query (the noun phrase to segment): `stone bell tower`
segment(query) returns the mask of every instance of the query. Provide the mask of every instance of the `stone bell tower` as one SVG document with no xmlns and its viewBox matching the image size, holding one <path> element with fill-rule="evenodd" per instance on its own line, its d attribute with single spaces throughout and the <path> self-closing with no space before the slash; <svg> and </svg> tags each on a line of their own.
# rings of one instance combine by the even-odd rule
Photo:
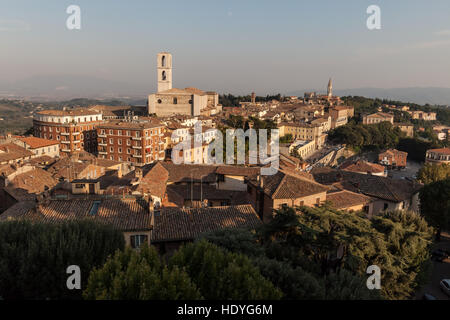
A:
<svg viewBox="0 0 450 320">
<path fill-rule="evenodd" d="M 158 76 L 157 74 L 158 85 L 157 92 L 161 92 L 167 90 L 172 89 L 172 55 L 167 52 L 162 52 L 157 54 L 157 70 Z"/>
<path fill-rule="evenodd" d="M 332 96 L 332 80 L 330 77 L 327 88 L 327 92 L 328 98 L 331 98 Z"/>
</svg>

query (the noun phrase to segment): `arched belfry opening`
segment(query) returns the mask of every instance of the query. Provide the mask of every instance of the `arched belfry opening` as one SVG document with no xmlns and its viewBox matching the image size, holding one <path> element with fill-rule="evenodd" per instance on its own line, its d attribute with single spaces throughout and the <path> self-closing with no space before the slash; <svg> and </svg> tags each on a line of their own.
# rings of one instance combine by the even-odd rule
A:
<svg viewBox="0 0 450 320">
<path fill-rule="evenodd" d="M 158 73 L 157 71 L 158 85 L 158 92 L 162 92 L 167 90 L 172 89 L 172 57 L 170 53 L 164 52 L 162 52 L 158 54 L 157 59 L 157 65 Z"/>
</svg>

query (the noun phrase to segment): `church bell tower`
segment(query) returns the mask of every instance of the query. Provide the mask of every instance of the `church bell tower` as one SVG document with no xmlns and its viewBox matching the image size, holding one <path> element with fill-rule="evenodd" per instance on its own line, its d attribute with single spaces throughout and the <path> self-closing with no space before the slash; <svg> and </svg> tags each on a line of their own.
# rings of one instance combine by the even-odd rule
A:
<svg viewBox="0 0 450 320">
<path fill-rule="evenodd" d="M 172 55 L 167 52 L 162 52 L 157 55 L 157 69 L 158 77 L 157 75 L 158 85 L 157 92 L 161 92 L 167 90 L 172 89 Z"/>
<path fill-rule="evenodd" d="M 327 92 L 328 98 L 331 98 L 332 96 L 332 80 L 330 77 L 327 88 Z"/>
</svg>

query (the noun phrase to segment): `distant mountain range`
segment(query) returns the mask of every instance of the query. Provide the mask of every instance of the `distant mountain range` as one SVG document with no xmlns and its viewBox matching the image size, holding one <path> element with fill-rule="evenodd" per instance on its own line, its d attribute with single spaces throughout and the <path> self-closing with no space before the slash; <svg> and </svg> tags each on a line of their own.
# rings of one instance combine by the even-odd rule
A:
<svg viewBox="0 0 450 320">
<path fill-rule="evenodd" d="M 123 81 L 107 80 L 95 77 L 70 75 L 50 75 L 48 76 L 36 76 L 11 83 L 0 83 L 0 98 L 25 98 L 36 101 L 44 101 L 67 100 L 75 98 L 106 99 L 135 100 L 137 99 L 142 100 L 152 91 L 151 83 L 131 83 Z M 430 87 L 411 87 L 409 88 L 393 88 L 389 89 L 381 88 L 361 88 L 334 90 L 334 94 L 341 96 L 351 95 L 385 99 L 422 104 L 427 104 L 450 105 L 450 88 Z M 313 91 L 318 91 L 310 88 L 310 90 L 299 90 L 283 93 L 287 95 L 303 96 L 304 92 Z M 221 92 L 220 87 L 217 92 Z"/>
<path fill-rule="evenodd" d="M 126 82 L 109 80 L 94 77 L 70 75 L 64 76 L 54 75 L 56 76 L 36 76 L 12 83 L 4 84 L 0 84 L 0 98 L 5 97 L 19 97 L 37 101 L 43 101 L 66 100 L 76 98 L 107 99 L 141 99 L 149 94 L 150 88 L 142 84 L 135 84 Z"/>
<path fill-rule="evenodd" d="M 441 105 L 450 105 L 450 88 L 432 87 L 411 87 L 407 88 L 393 88 L 389 89 L 383 88 L 357 88 L 351 89 L 333 90 L 333 94 L 340 96 L 363 96 L 369 98 L 376 98 L 392 100 L 396 101 L 409 102 L 420 104 Z M 313 91 L 316 90 L 306 90 L 300 91 L 291 92 L 286 95 L 291 95 L 302 96 L 304 92 Z"/>
</svg>

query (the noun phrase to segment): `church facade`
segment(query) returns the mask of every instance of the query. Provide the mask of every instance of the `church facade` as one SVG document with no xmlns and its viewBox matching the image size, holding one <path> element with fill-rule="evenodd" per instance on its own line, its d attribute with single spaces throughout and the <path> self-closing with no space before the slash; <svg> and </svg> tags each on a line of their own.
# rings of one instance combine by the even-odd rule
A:
<svg viewBox="0 0 450 320">
<path fill-rule="evenodd" d="M 162 52 L 157 55 L 157 82 L 158 80 L 157 92 L 148 96 L 148 113 L 163 117 L 179 114 L 192 116 L 207 115 L 207 116 L 215 114 L 221 111 L 221 107 L 219 104 L 217 92 L 206 92 L 196 88 L 191 87 L 183 89 L 172 88 L 172 55 L 167 52 Z"/>
</svg>

